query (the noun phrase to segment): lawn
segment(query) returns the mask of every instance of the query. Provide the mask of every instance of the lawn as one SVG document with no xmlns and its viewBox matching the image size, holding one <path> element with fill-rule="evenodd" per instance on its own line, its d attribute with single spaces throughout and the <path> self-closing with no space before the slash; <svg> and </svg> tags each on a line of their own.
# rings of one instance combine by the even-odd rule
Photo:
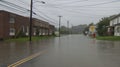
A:
<svg viewBox="0 0 120 67">
<path fill-rule="evenodd" d="M 19 42 L 24 42 L 29 41 L 29 37 L 20 37 L 18 38 L 14 38 L 6 39 L 5 42 L 14 42 L 12 41 Z M 55 36 L 34 36 L 33 38 L 32 36 L 32 41 L 35 41 L 43 39 L 47 39 Z"/>
<path fill-rule="evenodd" d="M 120 36 L 98 36 L 95 38 L 99 40 L 103 40 L 116 41 L 120 41 Z"/>
</svg>

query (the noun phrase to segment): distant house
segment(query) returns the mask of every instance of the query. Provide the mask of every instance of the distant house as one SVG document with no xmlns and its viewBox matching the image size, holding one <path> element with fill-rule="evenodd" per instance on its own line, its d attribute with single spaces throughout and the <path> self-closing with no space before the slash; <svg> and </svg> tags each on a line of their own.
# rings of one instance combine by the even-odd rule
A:
<svg viewBox="0 0 120 67">
<path fill-rule="evenodd" d="M 108 32 L 112 31 L 113 29 L 114 36 L 120 36 L 120 14 L 119 14 L 115 16 L 110 19 L 110 27 L 108 28 Z"/>
<path fill-rule="evenodd" d="M 12 37 L 27 36 L 29 35 L 29 17 L 25 17 L 17 14 L 2 10 L 0 10 L 0 39 L 6 39 Z M 52 35 L 50 34 L 54 33 L 54 29 L 55 27 L 47 22 L 34 18 L 33 17 L 32 34 L 33 36 L 40 35 Z"/>
</svg>

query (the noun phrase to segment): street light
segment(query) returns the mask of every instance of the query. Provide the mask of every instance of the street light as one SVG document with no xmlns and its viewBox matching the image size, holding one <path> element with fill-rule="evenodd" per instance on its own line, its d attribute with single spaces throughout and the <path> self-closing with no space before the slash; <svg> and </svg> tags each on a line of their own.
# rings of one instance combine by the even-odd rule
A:
<svg viewBox="0 0 120 67">
<path fill-rule="evenodd" d="M 36 2 L 44 4 L 46 3 L 43 1 L 35 1 L 32 3 L 36 3 Z"/>
<path fill-rule="evenodd" d="M 31 0 L 30 9 L 30 18 L 29 31 L 29 41 L 32 41 L 32 20 L 33 22 L 32 18 L 33 8 L 33 0 Z M 45 4 L 45 2 L 43 1 L 38 1 L 41 3 Z"/>
</svg>

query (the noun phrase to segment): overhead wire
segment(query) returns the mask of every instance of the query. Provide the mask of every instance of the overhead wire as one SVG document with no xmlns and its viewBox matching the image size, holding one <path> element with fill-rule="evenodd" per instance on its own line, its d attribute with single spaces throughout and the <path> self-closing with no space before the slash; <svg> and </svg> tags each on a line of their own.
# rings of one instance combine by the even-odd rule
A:
<svg viewBox="0 0 120 67">
<path fill-rule="evenodd" d="M 60 6 L 65 5 L 69 5 L 70 4 L 83 2 L 84 2 L 89 0 L 78 0 L 76 1 L 69 1 L 62 3 L 56 4 L 52 4 L 54 5 L 59 6 L 62 5 Z"/>
<path fill-rule="evenodd" d="M 6 5 L 11 5 L 8 6 L 1 4 L 0 5 L 4 6 L 8 8 L 12 8 L 13 9 L 24 13 L 25 13 L 29 13 L 25 11 L 25 12 L 23 11 L 25 10 L 19 10 L 18 8 L 14 7 L 15 8 L 11 7 L 9 7 L 12 6 L 16 6 L 21 8 L 21 9 L 23 8 L 19 6 L 12 3 L 7 2 L 5 1 L 1 1 L 8 4 Z M 31 11 L 28 9 L 24 8 L 22 9 L 26 9 L 27 11 Z M 36 14 L 37 13 L 33 12 L 34 15 L 36 15 Z M 40 15 L 39 17 L 41 17 Z M 39 15 L 37 15 L 37 16 L 38 16 Z M 43 17 L 42 16 L 42 18 L 43 18 Z M 45 19 L 45 18 L 44 17 L 44 19 Z"/>
<path fill-rule="evenodd" d="M 116 1 L 106 2 L 97 4 L 87 5 L 80 6 L 80 7 L 93 6 L 94 6 L 94 7 L 98 5 L 102 5 L 111 3 L 116 2 L 120 2 L 118 0 L 114 0 Z M 62 8 L 63 7 L 53 6 L 56 8 L 62 9 L 61 8 L 66 11 L 71 12 L 77 13 L 81 13 L 83 12 L 79 12 L 66 9 Z M 53 7 L 51 6 L 53 5 L 49 6 L 49 7 Z M 75 7 L 77 6 L 73 6 L 71 7 Z M 87 15 L 88 15 L 88 14 L 87 13 Z"/>
<path fill-rule="evenodd" d="M 56 21 L 56 20 L 48 16 L 39 10 L 35 8 L 33 9 L 35 9 L 46 17 L 55 21 Z"/>
<path fill-rule="evenodd" d="M 23 11 L 12 7 L 6 5 L 0 4 L 1 6 L 13 9 L 17 11 L 19 11 L 23 13 L 27 13 Z"/>
<path fill-rule="evenodd" d="M 25 11 L 27 11 L 29 10 L 25 8 L 15 4 L 4 0 L 0 0 L 0 2 L 2 2 L 8 5 L 13 6 L 16 8 L 18 8 Z"/>
<path fill-rule="evenodd" d="M 43 18 L 44 18 L 44 19 L 53 23 L 57 24 L 58 23 L 54 23 L 57 21 L 52 18 L 48 16 L 39 10 L 33 6 L 33 8 L 39 12 L 46 17 L 55 21 L 55 22 L 48 20 L 45 18 L 39 15 L 36 15 Z M 24 4 L 26 4 L 22 1 L 18 1 L 21 2 Z"/>
<path fill-rule="evenodd" d="M 112 1 L 111 1 L 100 3 L 88 5 L 76 6 L 62 6 L 65 7 L 88 7 L 101 5 L 113 3 L 118 2 L 120 2 L 119 0 L 114 0 Z"/>
<path fill-rule="evenodd" d="M 85 13 L 85 10 L 84 12 L 80 10 L 84 10 L 82 9 L 77 9 L 77 10 L 76 12 L 76 8 L 71 8 L 71 10 L 66 8 L 58 7 L 54 6 L 54 8 L 55 8 L 69 12 L 77 14 L 80 13 L 86 15 L 87 14 L 87 17 L 89 15 L 100 16 L 104 14 L 99 15 L 91 14 L 92 13 Z M 108 10 L 108 9 L 101 10 L 101 9 L 98 10 L 98 9 L 94 10 L 91 11 L 95 11 L 101 11 L 99 10 L 103 11 L 111 11 L 113 9 Z M 112 8 L 115 9 L 117 8 Z M 49 5 L 49 7 L 50 7 L 50 6 Z"/>
<path fill-rule="evenodd" d="M 83 13 L 81 11 L 79 12 L 74 10 L 74 11 L 66 9 L 66 8 L 59 7 L 57 6 L 48 6 L 51 7 L 58 8 L 66 11 L 78 13 Z M 90 5 L 85 5 L 88 6 L 92 6 L 95 5 L 93 6 L 97 5 L 108 4 L 109 3 L 118 2 L 118 0 L 113 0 L 115 1 L 111 1 L 102 3 Z M 107 9 L 106 8 L 106 10 L 107 10 Z M 92 13 L 92 15 L 93 15 L 93 14 Z"/>
<path fill-rule="evenodd" d="M 77 6 L 72 6 L 74 5 L 70 6 L 63 6 L 60 4 L 59 6 L 59 2 L 57 5 L 52 4 L 40 5 L 42 6 L 53 7 L 57 6 L 55 7 L 65 7 L 63 8 L 67 7 L 65 8 L 71 7 L 75 7 L 73 8 L 78 7 L 87 7 L 88 5 L 88 7 L 100 5 L 108 4 L 113 3 L 120 2 L 119 0 L 113 0 L 111 1 L 105 2 L 94 4 L 87 5 Z M 73 4 L 76 4 L 74 2 L 73 0 Z M 84 0 L 87 1 L 89 0 Z M 76 3 L 77 3 L 77 2 L 76 1 Z M 68 2 L 68 4 L 69 4 L 69 3 Z M 67 5 L 67 4 L 66 3 L 66 5 Z"/>
<path fill-rule="evenodd" d="M 91 15 L 91 14 L 87 13 L 84 13 L 80 11 L 79 12 L 74 10 L 75 11 L 71 10 L 65 8 L 57 7 L 55 5 L 55 8 L 63 10 L 69 12 L 78 14 L 79 13 L 86 15 L 87 14 L 87 16 L 90 15 Z M 98 15 L 96 16 L 101 16 L 99 15 Z M 92 16 L 93 15 L 94 15 L 93 13 Z"/>
<path fill-rule="evenodd" d="M 14 8 L 11 9 L 14 9 L 18 11 L 22 11 L 23 12 L 24 10 L 26 10 L 26 11 L 30 11 L 29 9 L 19 6 L 13 3 L 11 3 L 4 0 L 5 1 L 1 0 L 0 2 L 6 3 L 4 3 L 11 6 L 14 6 Z M 50 21 L 45 18 L 40 16 L 39 17 L 44 18 L 44 20 Z M 1 5 L 10 8 L 11 8 L 5 5 Z M 35 12 L 33 12 L 34 15 L 36 15 L 36 13 Z M 27 14 L 28 12 L 26 12 Z M 52 22 L 51 20 L 50 22 Z M 18 9 L 18 8 L 20 8 Z M 23 10 L 23 9 L 25 9 Z M 37 15 L 38 16 L 38 15 Z"/>
</svg>

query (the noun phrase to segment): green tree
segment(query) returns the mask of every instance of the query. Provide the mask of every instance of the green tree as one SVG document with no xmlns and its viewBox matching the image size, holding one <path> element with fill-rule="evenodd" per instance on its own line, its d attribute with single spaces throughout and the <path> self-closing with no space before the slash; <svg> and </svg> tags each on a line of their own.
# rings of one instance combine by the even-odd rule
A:
<svg viewBox="0 0 120 67">
<path fill-rule="evenodd" d="M 106 18 L 102 18 L 97 24 L 97 31 L 99 36 L 107 36 L 107 26 L 109 26 L 110 21 L 109 17 L 104 17 Z"/>
</svg>

